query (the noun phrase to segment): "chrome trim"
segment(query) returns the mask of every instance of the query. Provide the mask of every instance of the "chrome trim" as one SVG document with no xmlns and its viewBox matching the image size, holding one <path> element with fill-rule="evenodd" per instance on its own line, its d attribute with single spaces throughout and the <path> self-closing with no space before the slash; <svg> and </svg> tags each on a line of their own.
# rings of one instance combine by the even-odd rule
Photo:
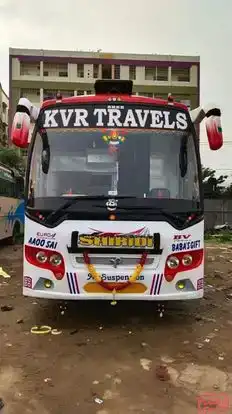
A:
<svg viewBox="0 0 232 414">
<path fill-rule="evenodd" d="M 112 260 L 116 259 L 116 257 L 108 256 L 102 256 L 98 255 L 100 256 L 92 256 L 91 259 L 91 263 L 94 265 L 103 265 L 110 266 L 115 268 L 115 266 L 113 262 L 112 264 Z M 136 257 L 123 257 L 119 256 L 118 259 L 121 259 L 121 262 L 116 265 L 118 266 L 132 266 L 137 265 L 140 259 L 140 256 Z M 83 256 L 77 256 L 76 255 L 75 260 L 77 264 L 84 264 L 84 260 Z M 152 265 L 154 262 L 154 257 L 148 257 L 146 261 L 147 266 L 148 265 Z"/>
</svg>

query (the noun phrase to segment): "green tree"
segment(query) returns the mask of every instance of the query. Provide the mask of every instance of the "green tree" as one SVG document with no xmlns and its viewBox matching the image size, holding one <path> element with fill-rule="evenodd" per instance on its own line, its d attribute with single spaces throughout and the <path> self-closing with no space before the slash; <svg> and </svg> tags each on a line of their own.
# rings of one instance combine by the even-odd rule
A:
<svg viewBox="0 0 232 414">
<path fill-rule="evenodd" d="M 19 149 L 14 147 L 2 147 L 4 148 L 0 148 L 0 162 L 13 169 L 17 170 L 22 174 L 26 173 L 25 172 L 25 160 L 22 156 Z"/>
<path fill-rule="evenodd" d="M 228 177 L 227 175 L 221 175 L 218 177 L 215 176 L 217 171 L 210 168 L 207 168 L 202 166 L 203 187 L 203 189 L 205 197 L 216 198 L 222 197 L 225 192 L 225 185 L 223 185 Z"/>
</svg>

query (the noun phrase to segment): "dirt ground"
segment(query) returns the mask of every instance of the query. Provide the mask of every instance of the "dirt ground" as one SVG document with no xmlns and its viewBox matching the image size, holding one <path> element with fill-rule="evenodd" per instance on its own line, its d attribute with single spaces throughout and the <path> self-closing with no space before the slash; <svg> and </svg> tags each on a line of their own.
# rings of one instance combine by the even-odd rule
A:
<svg viewBox="0 0 232 414">
<path fill-rule="evenodd" d="M 13 306 L 11 311 L 0 311 L 0 397 L 6 403 L 0 414 L 123 414 L 134 413 L 161 414 L 192 414 L 207 412 L 197 408 L 197 400 L 205 391 L 214 393 L 212 400 L 219 398 L 221 392 L 225 393 L 223 398 L 232 397 L 232 334 L 232 245 L 208 245 L 206 256 L 206 283 L 205 298 L 198 302 L 169 303 L 166 307 L 163 318 L 159 316 L 156 303 L 120 303 L 113 307 L 107 302 L 63 303 L 52 301 L 37 300 L 22 297 L 22 247 L 0 247 L 0 266 L 11 275 L 10 279 L 0 278 L 0 306 Z M 33 325 L 48 325 L 63 332 L 59 335 L 33 335 L 30 331 Z M 232 413 L 232 408 L 222 412 Z M 213 413 L 219 412 L 212 408 Z"/>
</svg>

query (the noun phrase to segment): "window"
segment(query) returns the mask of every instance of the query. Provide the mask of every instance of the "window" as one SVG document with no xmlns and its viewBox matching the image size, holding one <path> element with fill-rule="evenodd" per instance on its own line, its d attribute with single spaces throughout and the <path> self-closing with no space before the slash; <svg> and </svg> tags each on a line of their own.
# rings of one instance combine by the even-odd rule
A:
<svg viewBox="0 0 232 414">
<path fill-rule="evenodd" d="M 23 76 L 40 76 L 40 62 L 21 62 L 20 65 L 20 75 Z"/>
<path fill-rule="evenodd" d="M 156 68 L 145 67 L 145 80 L 156 80 Z"/>
<path fill-rule="evenodd" d="M 84 64 L 77 64 L 77 77 L 80 78 L 84 78 Z"/>
<path fill-rule="evenodd" d="M 199 200 L 198 166 L 193 135 L 184 132 L 169 130 L 140 131 L 132 130 L 126 132 L 126 140 L 120 148 L 120 151 L 109 152 L 108 146 L 102 139 L 102 130 L 77 129 L 73 130 L 60 129 L 56 131 L 52 128 L 48 128 L 46 132 L 50 147 L 50 166 L 47 175 L 42 171 L 41 162 L 41 153 L 43 149 L 41 137 L 37 133 L 32 155 L 30 169 L 30 179 L 34 188 L 34 196 L 40 204 L 40 198 L 61 197 L 71 189 L 74 195 L 93 195 L 100 194 L 109 195 L 113 192 L 119 195 L 135 196 L 144 200 L 144 193 L 147 198 L 160 198 L 160 191 L 165 194 L 165 198 L 169 198 L 167 208 L 171 206 L 171 200 L 189 201 L 188 205 L 193 207 L 193 201 Z"/>
<path fill-rule="evenodd" d="M 22 88 L 20 92 L 20 97 L 24 97 L 28 99 L 33 103 L 36 104 L 40 103 L 40 89 L 36 89 Z"/>
<path fill-rule="evenodd" d="M 68 73 L 64 71 L 60 71 L 59 73 L 59 77 L 67 77 L 68 75 Z"/>
<path fill-rule="evenodd" d="M 190 68 L 172 68 L 172 81 L 175 82 L 190 82 Z"/>
<path fill-rule="evenodd" d="M 129 66 L 129 79 L 132 80 L 136 80 L 136 66 Z"/>
<path fill-rule="evenodd" d="M 99 74 L 99 65 L 98 64 L 94 64 L 93 67 L 93 78 L 96 79 L 100 77 Z"/>
<path fill-rule="evenodd" d="M 43 100 L 45 100 L 55 98 L 58 91 L 59 90 L 52 90 L 44 89 L 43 96 Z"/>
<path fill-rule="evenodd" d="M 120 79 L 120 65 L 114 65 L 114 79 Z"/>
<path fill-rule="evenodd" d="M 77 96 L 81 96 L 84 95 L 84 90 L 77 90 Z"/>
<path fill-rule="evenodd" d="M 102 67 L 102 79 L 112 79 L 112 66 L 107 64 L 103 64 Z"/>
<path fill-rule="evenodd" d="M 153 68 L 149 67 L 145 67 L 145 80 L 160 81 L 168 81 L 168 68 L 166 67 L 157 67 Z"/>
<path fill-rule="evenodd" d="M 4 177 L 3 173 L 5 172 L 1 171 L 0 176 L 0 196 L 7 197 L 16 197 L 16 188 L 14 180 L 12 177 L 6 178 Z"/>
<path fill-rule="evenodd" d="M 58 92 L 60 92 L 62 97 L 70 97 L 74 96 L 74 91 L 72 90 L 62 90 L 54 89 L 48 90 L 50 89 L 44 89 L 44 94 L 43 92 L 44 100 L 48 99 L 55 98 Z"/>
<path fill-rule="evenodd" d="M 93 95 L 95 93 L 91 90 L 87 90 L 86 93 L 88 95 Z"/>
<path fill-rule="evenodd" d="M 156 80 L 159 81 L 168 81 L 168 67 L 157 67 L 156 70 Z"/>
<path fill-rule="evenodd" d="M 52 64 L 44 62 L 44 71 L 43 73 L 44 77 L 68 77 L 68 64 L 56 64 L 52 63 Z"/>
</svg>

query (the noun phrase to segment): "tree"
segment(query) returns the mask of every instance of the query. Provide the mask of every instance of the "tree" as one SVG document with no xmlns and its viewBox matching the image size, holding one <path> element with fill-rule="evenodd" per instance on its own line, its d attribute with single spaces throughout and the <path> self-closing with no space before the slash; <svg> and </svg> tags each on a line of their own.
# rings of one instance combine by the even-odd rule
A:
<svg viewBox="0 0 232 414">
<path fill-rule="evenodd" d="M 218 177 L 215 176 L 217 171 L 210 168 L 206 168 L 202 166 L 203 187 L 203 189 L 205 197 L 216 198 L 220 197 L 224 194 L 225 190 L 225 186 L 223 185 L 228 177 L 227 175 L 221 175 Z"/>
<path fill-rule="evenodd" d="M 232 184 L 230 184 L 230 185 L 226 187 L 224 194 L 223 193 L 224 198 L 230 198 L 231 200 L 232 196 Z"/>
<path fill-rule="evenodd" d="M 3 147 L 5 148 L 0 148 L 0 162 L 11 168 L 18 170 L 21 174 L 25 174 L 25 160 L 18 149 L 14 147 L 6 147 L 8 148 Z"/>
</svg>

